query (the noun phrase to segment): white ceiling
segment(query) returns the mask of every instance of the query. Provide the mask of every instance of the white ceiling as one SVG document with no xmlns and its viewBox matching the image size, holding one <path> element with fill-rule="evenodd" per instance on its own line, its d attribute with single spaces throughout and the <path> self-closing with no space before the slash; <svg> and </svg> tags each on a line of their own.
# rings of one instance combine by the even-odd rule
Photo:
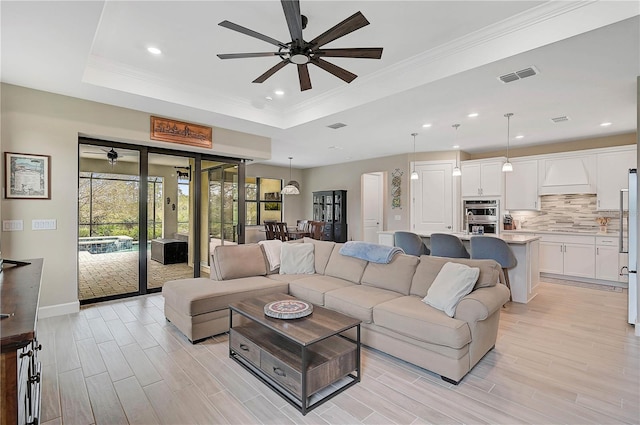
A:
<svg viewBox="0 0 640 425">
<path fill-rule="evenodd" d="M 301 1 L 301 12 L 310 19 L 304 34 L 307 41 L 360 10 L 372 24 L 330 43 L 327 47 L 384 47 L 382 60 L 333 58 L 328 60 L 358 75 L 350 85 L 320 69 L 309 66 L 313 89 L 301 93 L 295 66 L 287 66 L 260 85 L 250 82 L 279 61 L 275 57 L 221 60 L 215 54 L 276 51 L 270 44 L 218 26 L 225 19 L 285 42 L 290 40 L 280 1 L 135 1 L 29 2 L 1 1 L 1 81 L 9 83 L 259 135 L 272 138 L 272 159 L 265 163 L 288 166 L 288 156 L 294 156 L 293 166 L 303 168 L 413 152 L 412 132 L 417 132 L 417 151 L 450 150 L 454 142 L 470 153 L 500 149 L 506 145 L 506 112 L 513 112 L 511 135 L 524 134 L 524 138 L 510 140 L 513 147 L 630 132 L 636 130 L 636 78 L 640 73 L 639 1 Z M 508 84 L 499 83 L 497 76 L 534 65 L 541 74 Z M 160 56 L 151 56 L 145 49 L 153 44 L 164 51 Z M 566 114 L 571 119 L 556 125 L 549 119 Z M 339 121 L 348 125 L 336 131 L 326 127 Z M 461 123 L 457 136 L 450 125 Z M 276 88 L 285 91 L 284 97 L 273 94 Z M 471 112 L 480 113 L 476 119 L 466 117 Z M 599 127 L 605 120 L 614 123 L 608 127 Z M 431 128 L 421 128 L 425 122 L 433 123 Z"/>
</svg>

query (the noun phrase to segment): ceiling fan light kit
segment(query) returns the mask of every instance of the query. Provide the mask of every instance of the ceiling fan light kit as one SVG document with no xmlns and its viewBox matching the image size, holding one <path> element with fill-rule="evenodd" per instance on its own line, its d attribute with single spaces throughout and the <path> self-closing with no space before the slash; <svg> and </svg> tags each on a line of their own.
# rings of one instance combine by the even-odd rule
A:
<svg viewBox="0 0 640 425">
<path fill-rule="evenodd" d="M 216 55 L 221 59 L 231 59 L 260 57 L 279 56 L 281 61 L 254 80 L 253 83 L 262 83 L 282 68 L 290 63 L 297 65 L 301 92 L 312 88 L 307 64 L 312 64 L 349 83 L 358 76 L 343 68 L 326 61 L 322 57 L 362 58 L 375 59 L 381 58 L 383 48 L 346 48 L 322 49 L 322 46 L 361 28 L 370 24 L 361 12 L 357 12 L 307 43 L 303 38 L 302 30 L 306 28 L 307 18 L 301 14 L 299 0 L 281 0 L 285 17 L 291 38 L 291 42 L 283 42 L 228 21 L 222 21 L 218 25 L 264 41 L 279 47 L 277 52 L 240 53 L 222 54 Z"/>
</svg>

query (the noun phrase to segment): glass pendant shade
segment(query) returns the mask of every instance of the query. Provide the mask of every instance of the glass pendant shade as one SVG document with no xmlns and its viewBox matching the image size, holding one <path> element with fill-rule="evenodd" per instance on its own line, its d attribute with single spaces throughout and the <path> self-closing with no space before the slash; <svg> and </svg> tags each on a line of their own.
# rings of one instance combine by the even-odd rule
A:
<svg viewBox="0 0 640 425">
<path fill-rule="evenodd" d="M 509 160 L 509 152 L 510 130 L 510 118 L 515 114 L 511 113 L 508 113 L 504 115 L 507 119 L 507 140 L 506 157 L 506 161 L 503 165 L 502 168 L 502 172 L 512 172 L 513 170 L 513 166 L 511 162 Z"/>
<path fill-rule="evenodd" d="M 457 176 L 461 176 L 461 169 L 457 166 L 453 169 L 452 176 L 457 177 Z"/>
<path fill-rule="evenodd" d="M 419 179 L 419 175 L 415 170 L 411 173 L 410 178 L 412 180 L 417 180 Z"/>
<path fill-rule="evenodd" d="M 290 180 L 285 187 L 281 190 L 281 194 L 284 195 L 299 195 L 300 193 L 300 186 L 298 182 L 294 180 L 291 179 L 291 163 L 292 157 L 289 157 L 290 165 Z"/>
</svg>

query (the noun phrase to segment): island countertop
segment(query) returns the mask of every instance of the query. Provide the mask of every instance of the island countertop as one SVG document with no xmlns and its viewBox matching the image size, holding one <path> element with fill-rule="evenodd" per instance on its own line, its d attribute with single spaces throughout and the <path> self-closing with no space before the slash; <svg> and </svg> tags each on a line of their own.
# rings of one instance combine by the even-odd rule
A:
<svg viewBox="0 0 640 425">
<path fill-rule="evenodd" d="M 497 237 L 503 240 L 509 244 L 526 244 L 541 238 L 542 237 L 530 234 L 501 234 L 497 235 L 493 234 L 484 234 L 483 236 Z M 456 236 L 460 238 L 461 240 L 466 241 L 470 240 L 473 235 L 468 233 L 452 232 L 451 234 Z M 396 231 L 381 231 L 377 233 L 379 234 L 393 235 Z M 431 235 L 431 233 L 417 233 L 420 237 L 429 238 Z"/>
</svg>

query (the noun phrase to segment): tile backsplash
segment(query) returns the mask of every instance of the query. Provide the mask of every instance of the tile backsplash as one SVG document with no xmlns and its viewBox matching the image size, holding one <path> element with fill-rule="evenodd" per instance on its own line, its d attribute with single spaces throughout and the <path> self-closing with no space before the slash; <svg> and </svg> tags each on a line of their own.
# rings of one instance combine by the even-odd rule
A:
<svg viewBox="0 0 640 425">
<path fill-rule="evenodd" d="M 596 194 L 574 194 L 572 195 L 548 195 L 540 197 L 541 205 L 540 211 L 510 211 L 513 218 L 520 221 L 522 230 L 545 231 L 559 231 L 583 233 L 596 233 L 601 229 L 596 219 L 597 217 L 609 217 L 610 221 L 607 227 L 608 233 L 618 232 L 620 228 L 619 211 L 596 211 L 597 199 Z"/>
</svg>

